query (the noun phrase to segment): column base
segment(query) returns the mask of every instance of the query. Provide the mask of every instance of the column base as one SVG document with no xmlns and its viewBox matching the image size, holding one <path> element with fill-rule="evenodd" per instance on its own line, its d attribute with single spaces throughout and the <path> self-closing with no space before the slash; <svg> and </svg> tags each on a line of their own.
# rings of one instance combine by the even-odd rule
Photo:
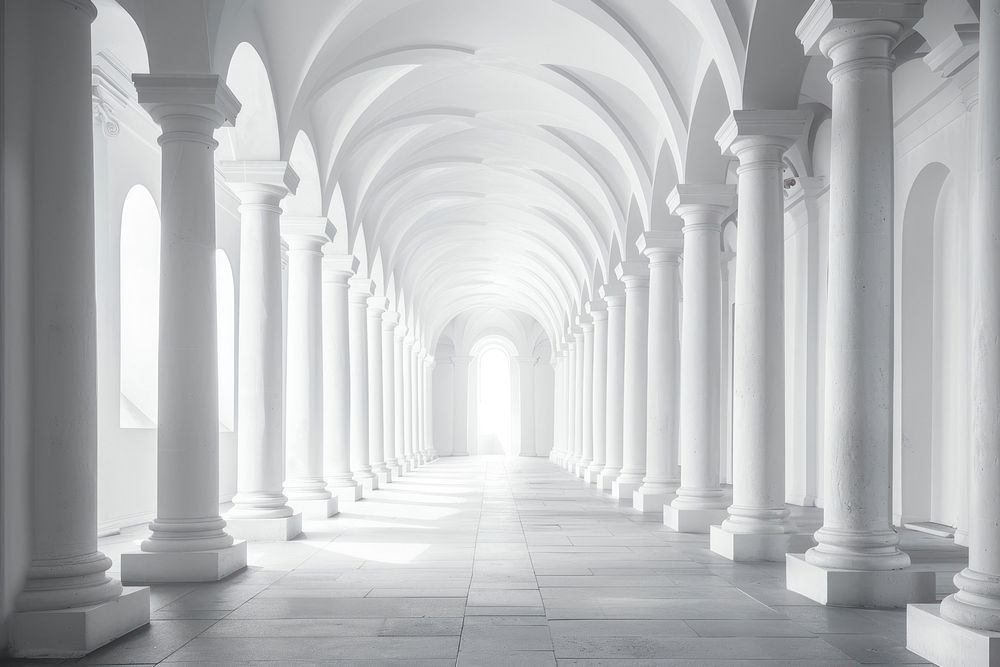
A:
<svg viewBox="0 0 1000 667">
<path fill-rule="evenodd" d="M 373 491 L 379 488 L 379 481 L 378 477 L 374 475 L 371 477 L 355 479 L 360 489 L 361 487 L 362 498 L 372 497 Z"/>
<path fill-rule="evenodd" d="M 226 530 L 229 534 L 238 539 L 252 541 L 290 541 L 302 533 L 302 513 L 296 513 L 288 517 L 276 518 L 232 518 L 226 517 Z"/>
<path fill-rule="evenodd" d="M 338 497 L 334 496 L 326 499 L 317 499 L 303 500 L 289 499 L 288 503 L 296 512 L 301 513 L 303 520 L 324 520 L 339 513 L 338 501 Z"/>
<path fill-rule="evenodd" d="M 733 533 L 718 525 L 711 525 L 710 530 L 710 549 L 715 553 L 735 562 L 758 561 L 784 562 L 787 553 L 801 553 L 815 545 L 811 533 Z"/>
<path fill-rule="evenodd" d="M 702 534 L 709 533 L 712 525 L 719 524 L 729 516 L 727 510 L 723 508 L 714 509 L 688 508 L 675 508 L 671 503 L 663 506 L 663 521 L 666 526 L 679 533 L 689 533 Z"/>
<path fill-rule="evenodd" d="M 634 492 L 641 486 L 641 482 L 623 482 L 618 479 L 612 481 L 611 492 L 612 497 L 617 500 L 625 500 L 632 501 Z"/>
<path fill-rule="evenodd" d="M 143 551 L 124 553 L 121 558 L 121 579 L 123 583 L 134 584 L 189 583 L 218 581 L 237 571 L 245 568 L 247 564 L 247 542 L 238 541 L 226 548 L 202 551 L 156 552 L 147 552 Z"/>
<path fill-rule="evenodd" d="M 584 474 L 583 480 L 588 484 L 597 484 L 601 473 L 599 469 L 588 467 Z"/>
<path fill-rule="evenodd" d="M 906 649 L 941 667 L 964 667 L 968 665 L 982 665 L 992 667 L 1000 665 L 1000 633 L 967 628 L 940 617 L 940 604 L 913 604 L 907 606 L 906 628 L 907 636 Z"/>
<path fill-rule="evenodd" d="M 390 471 L 387 469 L 383 471 L 376 471 L 374 474 L 376 475 L 377 479 L 378 488 L 382 488 L 386 486 L 392 482 L 392 476 Z"/>
<path fill-rule="evenodd" d="M 909 603 L 927 603 L 936 601 L 935 573 L 931 571 L 921 571 L 910 568 L 882 571 L 827 569 L 808 563 L 802 554 L 786 554 L 786 585 L 788 589 L 825 605 L 870 608 L 903 608 Z"/>
<path fill-rule="evenodd" d="M 402 467 L 397 464 L 393 464 L 388 466 L 388 468 L 391 479 L 395 480 L 401 478 L 403 473 Z"/>
<path fill-rule="evenodd" d="M 24 612 L 12 614 L 10 632 L 10 651 L 12 656 L 24 658 L 74 658 L 83 656 L 136 629 L 150 623 L 150 593 L 148 587 L 126 587 L 118 597 L 100 604 L 66 609 Z"/>
<path fill-rule="evenodd" d="M 597 487 L 603 491 L 608 491 L 612 490 L 613 481 L 616 480 L 620 473 L 619 471 L 602 471 L 598 477 L 597 482 Z"/>
<path fill-rule="evenodd" d="M 664 511 L 665 506 L 675 497 L 674 493 L 652 491 L 639 487 L 633 494 L 632 500 L 633 508 L 643 513 L 659 513 Z"/>
<path fill-rule="evenodd" d="M 350 503 L 362 500 L 362 487 L 356 484 L 349 486 L 341 486 L 337 487 L 331 485 L 327 488 L 333 493 L 339 504 Z"/>
</svg>

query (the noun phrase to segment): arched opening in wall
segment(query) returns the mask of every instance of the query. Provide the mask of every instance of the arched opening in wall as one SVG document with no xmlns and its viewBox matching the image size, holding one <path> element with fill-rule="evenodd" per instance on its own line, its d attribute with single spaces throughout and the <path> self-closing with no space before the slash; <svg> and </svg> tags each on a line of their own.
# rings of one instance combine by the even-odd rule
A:
<svg viewBox="0 0 1000 667">
<path fill-rule="evenodd" d="M 224 250 L 216 250 L 216 283 L 218 358 L 219 411 L 220 431 L 235 431 L 236 342 L 235 335 L 235 293 L 234 278 L 231 264 Z"/>
<path fill-rule="evenodd" d="M 519 453 L 515 435 L 519 433 L 519 421 L 516 382 L 513 371 L 514 346 L 500 337 L 490 337 L 482 340 L 474 346 L 472 351 L 476 390 L 475 413 L 475 454 L 515 456 Z"/>
<path fill-rule="evenodd" d="M 944 165 L 934 163 L 927 166 L 915 179 L 904 211 L 900 253 L 898 324 L 899 367 L 896 382 L 898 415 L 894 465 L 898 504 L 894 510 L 898 524 L 932 521 L 954 525 L 947 507 L 947 482 L 942 454 L 945 397 L 942 391 L 947 381 L 942 363 L 946 357 L 946 338 L 942 329 L 943 315 L 940 231 L 944 200 L 942 194 L 950 172 Z"/>
<path fill-rule="evenodd" d="M 157 428 L 158 341 L 160 237 L 160 220 L 158 210 L 150 192 L 143 185 L 135 185 L 129 191 L 123 204 L 120 243 L 120 383 L 119 420 L 121 428 Z"/>
</svg>

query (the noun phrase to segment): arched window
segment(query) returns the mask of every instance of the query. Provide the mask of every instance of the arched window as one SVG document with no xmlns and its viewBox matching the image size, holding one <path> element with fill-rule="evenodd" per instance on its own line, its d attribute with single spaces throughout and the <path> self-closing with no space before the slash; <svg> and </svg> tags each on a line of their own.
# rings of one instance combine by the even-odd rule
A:
<svg viewBox="0 0 1000 667">
<path fill-rule="evenodd" d="M 136 185 L 128 192 L 123 205 L 120 244 L 120 426 L 126 428 L 155 428 L 157 423 L 158 340 L 160 238 L 160 222 L 158 210 L 151 194 L 144 186 Z"/>
<path fill-rule="evenodd" d="M 513 454 L 512 432 L 511 375 L 511 356 L 501 345 L 492 344 L 482 348 L 477 357 L 477 408 L 478 454 Z"/>
<path fill-rule="evenodd" d="M 235 338 L 235 292 L 233 272 L 228 256 L 223 250 L 216 250 L 216 280 L 219 400 L 219 418 L 221 430 L 232 431 L 235 425 L 235 404 L 236 364 L 235 353 L 236 349 Z"/>
</svg>

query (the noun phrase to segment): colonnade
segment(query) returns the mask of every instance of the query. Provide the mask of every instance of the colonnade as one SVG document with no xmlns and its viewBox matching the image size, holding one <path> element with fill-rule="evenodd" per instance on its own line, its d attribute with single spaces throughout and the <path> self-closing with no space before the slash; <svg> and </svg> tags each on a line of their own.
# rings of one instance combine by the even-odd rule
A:
<svg viewBox="0 0 1000 667">
<path fill-rule="evenodd" d="M 681 225 L 655 219 L 612 279 L 576 310 L 609 311 L 606 347 L 593 348 L 594 361 L 580 360 L 580 339 L 567 336 L 557 347 L 557 419 L 563 424 L 551 458 L 571 469 L 588 450 L 586 419 L 606 427 L 601 470 L 588 469 L 588 479 L 641 511 L 663 511 L 665 524 L 679 532 L 710 533 L 711 550 L 735 561 L 786 561 L 788 588 L 826 605 L 896 607 L 935 601 L 935 573 L 912 566 L 890 521 L 892 367 L 893 143 L 892 88 L 895 46 L 922 16 L 923 3 L 899 0 L 872 4 L 815 2 L 796 31 L 807 52 L 829 57 L 833 100 L 825 392 L 824 526 L 812 536 L 797 530 L 785 505 L 784 240 L 783 155 L 806 131 L 807 119 L 799 110 L 733 110 L 717 134 L 720 150 L 737 162 L 735 183 L 682 183 L 669 195 L 668 206 Z M 993 221 L 1000 198 L 1000 0 L 983 3 L 979 78 L 981 106 L 980 212 L 973 227 L 971 268 L 974 309 L 971 348 L 974 360 L 969 519 L 970 566 L 955 578 L 959 591 L 940 605 L 910 605 L 910 648 L 942 664 L 979 664 L 1000 629 L 1000 535 L 998 531 L 1000 436 L 995 415 L 1000 411 L 1000 299 L 1000 250 Z M 731 499 L 719 479 L 722 346 L 721 228 L 734 213 L 738 224 L 732 371 L 733 479 Z M 624 291 L 624 336 L 613 334 L 612 313 Z M 591 389 L 586 367 L 607 367 L 607 385 Z M 980 642 L 957 662 L 943 641 L 971 646 L 974 629 Z M 583 411 L 567 399 L 582 394 Z M 624 358 L 623 383 L 614 373 Z M 683 273 L 683 308 L 680 301 L 679 272 Z"/>
</svg>

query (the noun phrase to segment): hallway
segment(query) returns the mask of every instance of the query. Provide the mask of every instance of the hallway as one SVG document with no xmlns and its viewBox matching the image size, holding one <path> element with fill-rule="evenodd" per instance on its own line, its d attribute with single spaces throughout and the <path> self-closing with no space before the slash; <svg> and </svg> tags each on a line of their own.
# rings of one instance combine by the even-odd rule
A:
<svg viewBox="0 0 1000 667">
<path fill-rule="evenodd" d="M 83 664 L 195 663 L 200 665 L 353 664 L 369 659 L 381 665 L 397 660 L 415 665 L 486 665 L 616 664 L 621 660 L 670 658 L 669 664 L 837 665 L 922 662 L 905 649 L 905 612 L 825 607 L 783 589 L 784 563 L 735 564 L 708 551 L 707 536 L 676 533 L 664 527 L 660 514 L 643 514 L 615 502 L 542 458 L 467 457 L 442 459 L 400 479 L 362 502 L 344 505 L 340 515 L 325 521 L 306 521 L 304 535 L 291 542 L 249 543 L 249 568 L 218 583 L 152 586 L 152 623 L 79 661 Z M 951 591 L 950 575 L 962 566 L 966 551 L 944 540 L 903 530 L 903 543 L 918 564 L 938 570 L 939 596 Z M 121 552 L 132 550 L 144 527 L 101 541 L 101 549 L 115 560 L 115 577 Z M 817 511 L 795 517 L 810 528 L 820 525 Z"/>
</svg>

